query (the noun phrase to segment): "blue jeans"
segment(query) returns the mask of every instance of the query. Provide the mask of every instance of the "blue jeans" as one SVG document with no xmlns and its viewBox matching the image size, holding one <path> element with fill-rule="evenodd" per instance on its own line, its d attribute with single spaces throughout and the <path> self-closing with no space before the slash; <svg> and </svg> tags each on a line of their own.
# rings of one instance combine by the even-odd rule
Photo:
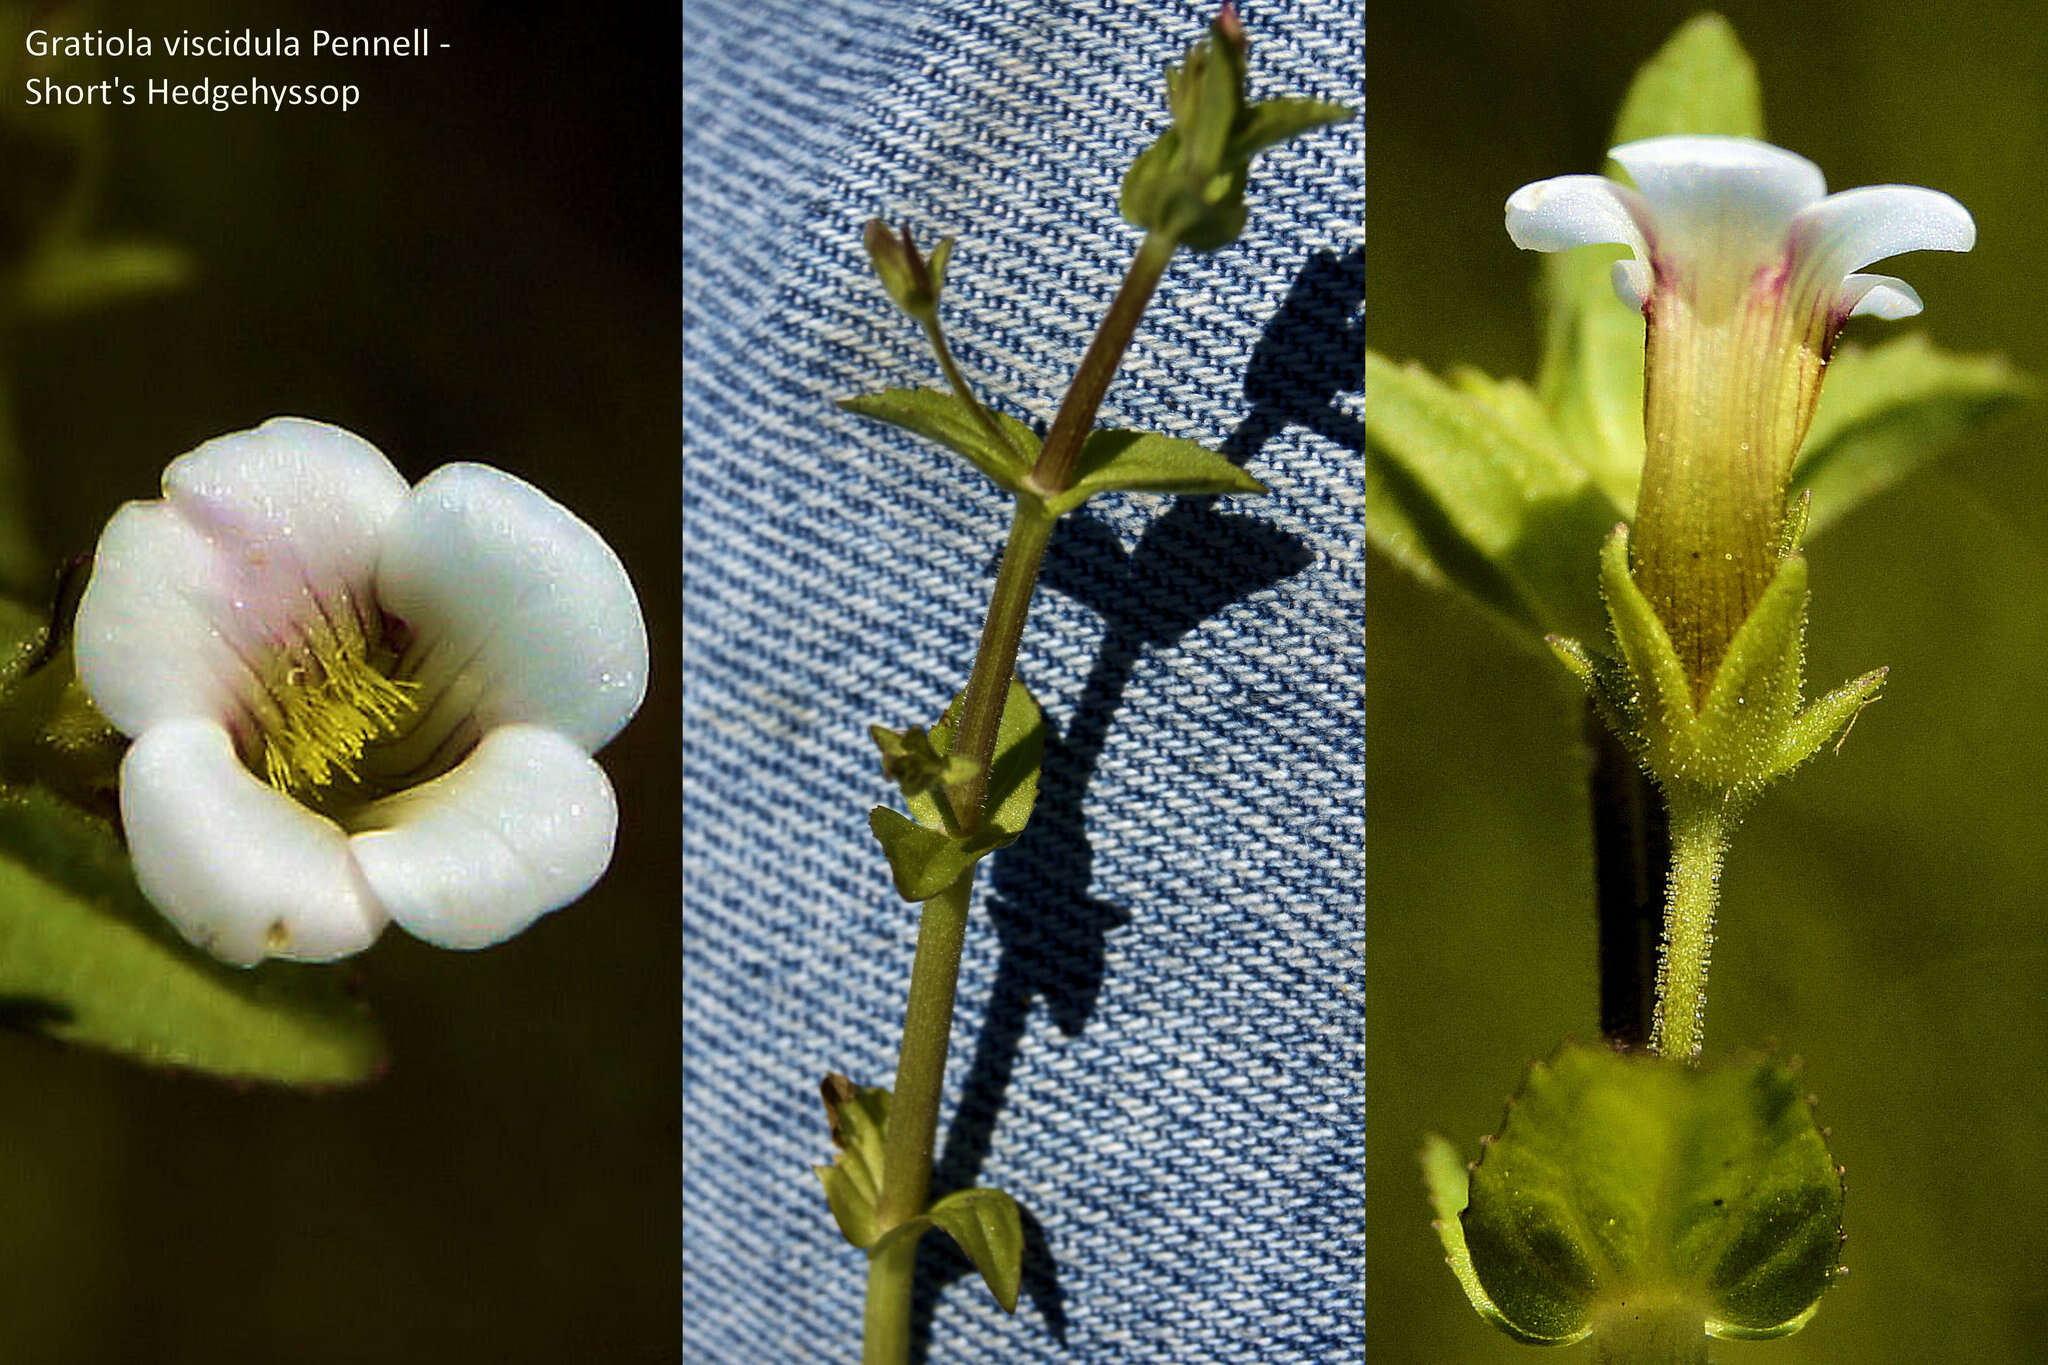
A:
<svg viewBox="0 0 2048 1365">
<path fill-rule="evenodd" d="M 1268 498 L 1100 498 L 1055 534 L 1019 663 L 1052 727 L 1038 811 L 1024 839 L 983 865 L 964 957 L 935 1188 L 995 1184 L 1024 1205 L 1031 1244 L 1019 1312 L 1008 1321 L 943 1237 L 928 1237 L 919 1269 L 931 1361 L 1363 1361 L 1363 127 L 1355 121 L 1267 154 L 1254 165 L 1246 235 L 1221 253 L 1176 258 L 1100 419 L 1199 440 L 1242 461 L 1274 490 Z M 1123 169 L 1166 120 L 1161 68 L 1198 35 L 1208 13 L 1148 0 L 1002 0 L 947 6 L 879 0 L 759 0 L 685 6 L 684 1326 L 686 1359 L 843 1362 L 856 1355 L 865 1260 L 839 1236 L 809 1165 L 831 1159 L 817 1083 L 829 1070 L 890 1086 L 918 915 L 893 890 L 865 813 L 889 797 L 866 727 L 933 721 L 970 669 L 1007 503 L 957 456 L 834 409 L 834 397 L 940 381 L 913 324 L 888 307 L 859 244 L 866 217 L 911 223 L 922 244 L 958 232 L 944 313 L 961 362 L 992 402 L 1027 421 L 1047 421 L 1139 238 L 1114 209 Z M 1355 0 L 1271 0 L 1248 12 L 1252 92 L 1362 102 L 1363 19 Z"/>
</svg>

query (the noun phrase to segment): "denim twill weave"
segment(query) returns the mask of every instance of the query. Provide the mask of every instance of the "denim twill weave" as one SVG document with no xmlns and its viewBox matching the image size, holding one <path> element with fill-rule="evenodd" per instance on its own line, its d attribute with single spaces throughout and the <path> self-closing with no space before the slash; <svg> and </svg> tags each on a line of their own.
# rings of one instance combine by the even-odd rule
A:
<svg viewBox="0 0 2048 1365">
<path fill-rule="evenodd" d="M 1005 1319 L 956 1252 L 928 1237 L 920 1263 L 932 1361 L 1363 1362 L 1362 126 L 1355 122 L 1267 154 L 1254 165 L 1247 234 L 1223 253 L 1177 257 L 1101 416 L 1224 449 L 1273 487 L 1270 499 L 1101 498 L 1054 537 L 1019 663 L 1052 729 L 1038 813 L 1024 839 L 983 865 L 964 956 L 935 1187 L 994 1184 L 1026 1207 L 1033 1241 L 1017 1316 Z M 1048 421 L 1139 237 L 1114 211 L 1124 167 L 1165 122 L 1162 67 L 1200 33 L 1209 11 L 1142 0 L 1002 0 L 950 5 L 867 0 L 757 0 L 685 5 L 685 582 L 684 1343 L 693 1362 L 847 1361 L 857 1356 L 865 1262 L 837 1233 L 810 1167 L 831 1154 L 816 1087 L 828 1070 L 891 1085 L 918 910 L 896 898 L 865 815 L 888 795 L 866 727 L 932 721 L 968 672 L 1009 509 L 957 456 L 833 408 L 842 395 L 940 382 L 912 323 L 888 308 L 859 244 L 866 217 L 910 223 L 924 245 L 958 232 L 944 311 L 961 363 L 994 402 L 1028 421 Z M 1355 0 L 1257 0 L 1246 8 L 1253 92 L 1362 102 L 1363 15 Z"/>
</svg>

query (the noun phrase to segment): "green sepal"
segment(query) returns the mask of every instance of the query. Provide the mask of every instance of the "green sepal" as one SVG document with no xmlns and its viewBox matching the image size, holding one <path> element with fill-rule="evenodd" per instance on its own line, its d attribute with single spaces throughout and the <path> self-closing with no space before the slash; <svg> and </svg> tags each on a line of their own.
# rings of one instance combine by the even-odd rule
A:
<svg viewBox="0 0 2048 1365">
<path fill-rule="evenodd" d="M 1353 112 L 1344 106 L 1303 99 L 1274 100 L 1247 106 L 1244 101 L 1245 39 L 1233 16 L 1213 23 L 1207 36 L 1190 47 L 1181 64 L 1167 68 L 1166 82 L 1173 124 L 1134 160 L 1121 185 L 1119 208 L 1126 220 L 1196 250 L 1213 251 L 1237 239 L 1245 220 L 1244 196 L 1250 160 L 1259 152 L 1314 128 L 1349 119 Z"/>
<path fill-rule="evenodd" d="M 1911 334 L 1868 348 L 1842 346 L 1829 363 L 1821 398 L 1792 474 L 1793 487 L 1811 492 L 1815 501 L 1811 531 L 1823 530 L 1866 499 L 1885 490 L 1954 443 L 1969 428 L 1987 422 L 2037 393 L 2038 386 L 2001 357 L 1953 355 L 1936 349 L 1923 335 Z"/>
<path fill-rule="evenodd" d="M 972 764 L 968 759 L 949 757 L 937 751 L 923 726 L 912 726 L 903 731 L 894 731 L 878 725 L 870 727 L 870 735 L 879 748 L 883 773 L 895 782 L 907 798 L 931 791 L 938 793 L 936 800 L 945 831 L 950 834 L 958 827 L 943 794 L 944 785 L 963 781 L 972 774 Z"/>
<path fill-rule="evenodd" d="M 1023 491 L 1023 480 L 1029 472 L 1041 445 L 1036 433 L 1017 419 L 989 410 L 1009 441 L 998 440 L 983 422 L 974 407 L 947 391 L 897 388 L 837 401 L 839 407 L 849 412 L 879 420 L 931 439 L 966 458 L 1000 487 L 1014 494 Z"/>
<path fill-rule="evenodd" d="M 25 607 L 0 598 L 0 782 L 45 788 L 84 805 L 110 808 L 128 741 L 105 720 L 79 682 L 70 645 L 70 620 L 83 587 L 83 573 L 64 574 L 52 614 L 55 627 Z"/>
<path fill-rule="evenodd" d="M 880 1239 L 879 1208 L 887 1124 L 892 1096 L 886 1088 L 857 1086 L 843 1075 L 832 1073 L 820 1085 L 836 1153 L 832 1165 L 813 1166 L 824 1188 L 828 1203 L 842 1233 L 853 1246 L 867 1250 Z"/>
<path fill-rule="evenodd" d="M 1504 1329 L 1521 1340 L 1560 1343 L 1578 1339 L 1642 1304 L 1675 1309 L 1695 1319 L 1706 1336 L 1758 1339 L 1788 1334 L 1808 1322 L 1839 1269 L 1843 1183 L 1791 1068 L 1768 1057 L 1705 1069 L 1596 1047 L 1566 1046 L 1551 1062 L 1534 1065 L 1498 1136 L 1486 1142 L 1469 1178 L 1469 1202 L 1458 1217 L 1473 1281 Z M 1455 1191 L 1443 1168 L 1448 1158 L 1434 1149 L 1425 1155 L 1441 1220 Z"/>
<path fill-rule="evenodd" d="M 1600 579 L 1617 657 L 1607 658 L 1572 640 L 1553 637 L 1549 642 L 1560 659 L 1589 690 L 1610 727 L 1623 739 L 1668 794 L 1711 799 L 1736 814 L 1762 788 L 1798 767 L 1847 726 L 1883 685 L 1885 670 L 1865 674 L 1808 705 L 1803 700 L 1804 633 L 1809 599 L 1805 559 L 1788 554 L 1724 654 L 1703 696 L 1699 700 L 1663 624 L 1630 573 L 1627 527 L 1617 527 L 1602 550 Z"/>
<path fill-rule="evenodd" d="M 1048 512 L 1055 517 L 1067 514 L 1097 493 L 1117 491 L 1162 494 L 1265 494 L 1268 488 L 1231 461 L 1197 443 L 1149 431 L 1101 428 L 1088 434 L 1076 456 L 1073 481 L 1066 491 L 1045 501 Z"/>
<path fill-rule="evenodd" d="M 1374 547 L 1422 572 L 1425 578 L 1452 584 L 1520 630 L 1596 633 L 1600 620 L 1598 604 L 1583 571 L 1583 563 L 1620 516 L 1615 504 L 1568 455 L 1534 394 L 1518 380 L 1497 380 L 1467 369 L 1447 383 L 1416 364 L 1398 364 L 1368 350 L 1366 428 L 1368 441 L 1367 534 Z"/>
<path fill-rule="evenodd" d="M 921 902 L 939 894 L 988 853 L 1015 840 L 1022 833 L 1035 803 L 1044 739 L 1042 710 L 1021 681 L 1013 679 L 1005 699 L 981 817 L 973 834 L 964 838 L 948 833 L 950 812 L 943 810 L 936 788 L 906 797 L 909 816 L 881 806 L 870 811 L 870 827 L 889 860 L 896 889 L 906 900 Z M 957 696 L 945 719 L 929 732 L 930 745 L 936 755 L 950 757 L 959 700 Z"/>
<path fill-rule="evenodd" d="M 934 1202 L 922 1215 L 897 1226 L 877 1241 L 871 1254 L 878 1254 L 900 1238 L 916 1238 L 933 1226 L 947 1233 L 978 1269 L 989 1291 L 1006 1313 L 1014 1313 L 1021 1283 L 1021 1266 L 1024 1244 L 1021 1210 L 1012 1197 L 998 1189 L 979 1187 L 954 1192 Z"/>
<path fill-rule="evenodd" d="M 907 225 L 894 233 L 882 219 L 869 219 L 863 228 L 863 244 L 875 273 L 894 303 L 905 313 L 926 323 L 935 318 L 946 270 L 954 242 L 951 237 L 943 238 L 928 260 L 917 248 Z"/>
<path fill-rule="evenodd" d="M 385 1051 L 368 1009 L 350 993 L 345 972 L 287 962 L 242 969 L 219 964 L 185 944 L 137 889 L 125 850 L 108 822 L 43 789 L 0 786 L 0 994 L 16 1024 L 57 1040 L 110 1051 L 144 1062 L 244 1081 L 311 1087 L 349 1085 L 368 1079 L 381 1068 Z"/>
</svg>

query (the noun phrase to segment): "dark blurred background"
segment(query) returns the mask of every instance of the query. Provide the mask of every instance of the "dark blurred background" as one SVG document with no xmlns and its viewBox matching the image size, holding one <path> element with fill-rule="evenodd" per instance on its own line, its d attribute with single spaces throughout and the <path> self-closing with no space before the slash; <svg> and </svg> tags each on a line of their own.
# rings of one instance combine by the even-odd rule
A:
<svg viewBox="0 0 2048 1365">
<path fill-rule="evenodd" d="M 1717 1343 L 1721 1362 L 2021 1362 L 2041 1360 L 2048 1335 L 2048 1143 L 2048 558 L 2047 409 L 2037 404 L 1985 430 L 1810 546 L 1814 593 L 1808 674 L 1821 687 L 1888 663 L 1891 683 L 1837 757 L 1824 757 L 1763 801 L 1737 836 L 1726 877 L 1706 1029 L 1711 1051 L 1775 1041 L 1800 1058 L 1848 1180 L 1848 1274 L 1804 1332 L 1781 1343 Z M 1369 598 L 1368 1305 L 1373 1365 L 1542 1359 L 1478 1324 L 1441 1259 L 1413 1159 L 1424 1131 L 1443 1131 L 1473 1155 L 1530 1058 L 1597 1031 L 1588 837 L 1579 701 L 1548 653 L 1375 560 Z M 1687 4 L 1376 0 L 1371 10 L 1369 343 L 1388 356 L 1528 377 L 1535 368 L 1534 258 L 1514 250 L 1502 228 L 1502 201 L 1526 181 L 1599 168 L 1613 114 L 1633 72 L 1694 9 Z M 2048 132 L 2048 31 L 2030 6 L 1950 8 L 1894 0 L 1764 3 L 1723 6 L 1760 66 L 1772 139 L 1817 161 L 1834 189 L 1896 180 L 1951 191 L 1976 214 L 1981 243 L 1971 255 L 1920 254 L 1883 266 L 1921 289 L 1926 316 L 1904 324 L 1853 323 L 1866 342 L 1917 327 L 1951 350 L 2004 352 L 2038 377 L 2048 370 L 2041 171 Z"/>
<path fill-rule="evenodd" d="M 676 1356 L 679 1312 L 678 1035 L 679 207 L 678 19 L 674 10 L 396 3 L 107 4 L 43 16 L 49 28 L 403 34 L 420 24 L 453 46 L 424 60 L 115 60 L 107 75 L 358 83 L 356 109 L 115 109 L 96 224 L 103 232 L 160 239 L 189 251 L 197 273 L 185 289 L 20 332 L 9 362 L 37 529 L 52 558 L 86 552 L 120 500 L 153 496 L 162 465 L 204 439 L 284 413 L 326 419 L 364 434 L 413 479 L 451 459 L 482 459 L 535 482 L 600 530 L 636 579 L 653 645 L 652 687 L 640 717 L 602 754 L 622 806 L 618 855 L 598 890 L 504 946 L 473 955 L 430 950 L 396 929 L 353 965 L 390 1043 L 389 1074 L 362 1090 L 313 1096 L 240 1089 L 0 1033 L 0 1358 L 12 1361 L 654 1361 Z"/>
</svg>

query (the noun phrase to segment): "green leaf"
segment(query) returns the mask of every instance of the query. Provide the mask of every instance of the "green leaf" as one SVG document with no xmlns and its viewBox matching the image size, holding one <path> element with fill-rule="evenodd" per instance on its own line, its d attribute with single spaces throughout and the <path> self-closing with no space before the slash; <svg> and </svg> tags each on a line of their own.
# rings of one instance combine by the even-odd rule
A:
<svg viewBox="0 0 2048 1365">
<path fill-rule="evenodd" d="M 1935 348 L 1924 336 L 1914 333 L 1868 349 L 1843 347 L 1829 364 L 1819 406 L 1794 471 L 1793 488 L 1813 491 L 1811 533 L 1831 524 L 1865 499 L 1892 486 L 1921 464 L 1937 456 L 1970 427 L 1989 420 L 2037 391 L 2035 384 L 2000 357 L 1951 355 Z"/>
<path fill-rule="evenodd" d="M 1541 1339 L 1564 1341 L 1623 1315 L 1631 1304 L 1674 1306 L 1714 1337 L 1784 1336 L 1806 1323 L 1836 1273 L 1841 1240 L 1842 1183 L 1791 1069 L 1769 1058 L 1704 1069 L 1593 1047 L 1566 1047 L 1551 1063 L 1534 1066 L 1502 1129 L 1473 1168 L 1462 1229 L 1476 1280 L 1512 1330 Z"/>
<path fill-rule="evenodd" d="M 869 825 L 891 866 L 893 882 L 900 896 L 909 901 L 922 902 L 940 894 L 993 848 L 1001 845 L 979 839 L 967 840 L 921 824 L 888 807 L 875 807 L 870 812 Z"/>
<path fill-rule="evenodd" d="M 1035 803 L 1044 739 L 1042 711 L 1022 682 L 1013 679 L 1004 704 L 981 818 L 973 834 L 964 838 L 946 833 L 947 823 L 935 788 L 907 797 L 910 817 L 881 806 L 870 811 L 870 826 L 889 860 L 896 889 L 908 901 L 923 901 L 941 893 L 986 854 L 1013 841 L 1022 833 Z M 950 757 L 960 699 L 957 695 L 944 720 L 930 731 L 930 742 L 936 754 Z"/>
<path fill-rule="evenodd" d="M 993 410 L 978 410 L 952 393 L 938 390 L 898 388 L 838 401 L 838 406 L 847 411 L 883 421 L 938 442 L 966 458 L 1002 488 L 1013 493 L 1022 491 L 1022 482 L 1034 462 L 1040 446 L 1037 436 L 1024 423 Z M 979 411 L 989 411 L 1009 441 L 997 439 L 979 416 Z"/>
<path fill-rule="evenodd" d="M 1015 1312 L 1021 1280 L 1021 1264 L 1024 1245 L 1022 1219 L 1018 1205 L 1008 1194 L 990 1187 L 957 1191 L 938 1200 L 922 1216 L 895 1227 L 876 1244 L 876 1251 L 902 1237 L 916 1238 L 932 1226 L 947 1232 L 979 1270 L 987 1287 L 1005 1312 Z"/>
<path fill-rule="evenodd" d="M 300 1086 L 330 1086 L 361 1082 L 381 1067 L 383 1047 L 365 1005 L 349 996 L 345 975 L 333 969 L 275 962 L 249 971 L 218 964 L 182 941 L 136 888 L 125 851 L 107 823 L 39 789 L 0 788 L 0 995 L 17 1021 L 60 1041 L 102 1048 L 145 1062 L 237 1079 Z"/>
<path fill-rule="evenodd" d="M 1544 303 L 1544 347 L 1537 388 L 1552 416 L 1562 447 L 1578 460 L 1624 516 L 1632 516 L 1643 459 L 1643 318 L 1616 299 L 1611 282 L 1611 263 L 1628 255 L 1626 248 L 1583 248 L 1543 256 L 1540 292 Z M 1608 146 L 1679 132 L 1763 137 L 1761 94 L 1754 67 L 1726 21 L 1715 14 L 1689 20 L 1638 73 L 1623 103 Z M 1605 171 L 1614 178 L 1626 178 L 1611 161 Z"/>
<path fill-rule="evenodd" d="M 1171 438 L 1156 432 L 1100 428 L 1087 436 L 1076 456 L 1073 482 L 1067 491 L 1046 501 L 1048 510 L 1054 516 L 1065 515 L 1096 493 L 1115 491 L 1169 494 L 1267 493 L 1266 486 L 1224 457 L 1192 441 Z"/>
<path fill-rule="evenodd" d="M 1435 1217 L 1432 1223 L 1446 1252 L 1446 1260 L 1474 1308 L 1483 1320 L 1516 1340 L 1533 1345 L 1569 1344 L 1584 1334 L 1558 1339 L 1529 1336 L 1508 1319 L 1491 1302 L 1473 1269 L 1461 1219 L 1468 1202 L 1469 1167 L 1464 1158 L 1448 1140 L 1433 1133 L 1427 1137 L 1420 1157 L 1429 1198 Z"/>
<path fill-rule="evenodd" d="M 1284 98 L 1257 102 L 1241 113 L 1231 134 L 1225 160 L 1246 161 L 1259 152 L 1316 128 L 1348 121 L 1354 112 L 1346 106 L 1308 99 Z"/>
<path fill-rule="evenodd" d="M 1378 493 L 1367 513 L 1368 538 L 1396 559 L 1422 560 L 1433 576 L 1451 582 L 1521 628 L 1591 634 L 1600 628 L 1590 561 L 1618 514 L 1614 505 L 1562 451 L 1539 405 L 1525 385 L 1461 371 L 1454 387 L 1414 364 L 1401 365 L 1367 352 L 1368 488 Z"/>
<path fill-rule="evenodd" d="M 1668 134 L 1710 134 L 1764 139 L 1765 131 L 1761 88 L 1755 67 L 1726 18 L 1711 13 L 1698 15 L 1685 23 L 1635 75 L 1613 127 L 1611 146 Z"/>
<path fill-rule="evenodd" d="M 878 1216 L 886 1131 L 892 1096 L 885 1088 L 856 1086 L 845 1076 L 833 1072 L 823 1080 L 821 1091 L 836 1152 L 833 1165 L 812 1167 L 823 1185 L 829 1205 L 844 1236 L 854 1246 L 865 1249 L 874 1245 L 879 1237 Z"/>
</svg>

